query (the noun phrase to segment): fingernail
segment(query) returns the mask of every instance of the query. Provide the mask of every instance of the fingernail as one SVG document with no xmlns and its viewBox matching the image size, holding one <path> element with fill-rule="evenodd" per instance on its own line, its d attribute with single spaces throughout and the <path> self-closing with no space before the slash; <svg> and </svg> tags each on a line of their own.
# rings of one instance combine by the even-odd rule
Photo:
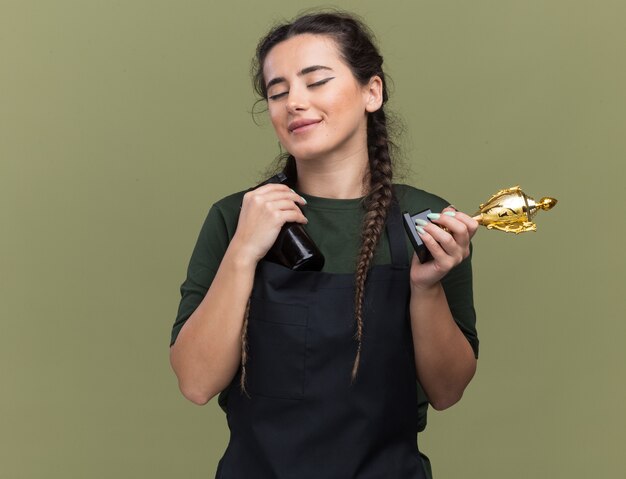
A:
<svg viewBox="0 0 626 479">
<path fill-rule="evenodd" d="M 424 234 L 425 232 L 425 230 L 420 226 L 416 226 L 416 229 L 419 234 Z"/>
<path fill-rule="evenodd" d="M 306 206 L 307 202 L 305 198 L 300 195 L 299 195 L 303 201 Z M 296 191 L 291 188 L 290 189 L 293 193 L 297 194 Z"/>
<path fill-rule="evenodd" d="M 439 219 L 441 215 L 438 213 L 430 213 L 426 216 L 430 219 Z"/>
<path fill-rule="evenodd" d="M 453 205 L 449 205 L 449 207 L 454 209 L 457 210 L 457 208 Z"/>
<path fill-rule="evenodd" d="M 421 226 L 425 226 L 429 223 L 427 221 L 420 218 L 417 218 L 415 221 L 416 224 Z"/>
<path fill-rule="evenodd" d="M 444 214 L 448 216 L 454 217 L 457 214 L 453 211 L 447 211 L 442 214 Z"/>
</svg>

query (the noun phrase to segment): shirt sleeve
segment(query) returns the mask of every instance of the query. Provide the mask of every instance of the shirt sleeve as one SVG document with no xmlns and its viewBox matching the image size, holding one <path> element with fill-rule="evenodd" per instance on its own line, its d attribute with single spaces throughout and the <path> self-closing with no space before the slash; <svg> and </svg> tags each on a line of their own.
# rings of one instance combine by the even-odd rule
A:
<svg viewBox="0 0 626 479">
<path fill-rule="evenodd" d="M 446 275 L 441 282 L 444 289 L 451 313 L 455 321 L 468 340 L 474 352 L 475 357 L 478 358 L 479 348 L 479 342 L 476 327 L 476 315 L 473 300 L 473 290 L 472 267 L 471 262 L 473 247 L 470 242 L 470 255 Z"/>
<path fill-rule="evenodd" d="M 229 236 L 226 222 L 222 211 L 214 204 L 210 209 L 200 231 L 188 265 L 186 278 L 180 288 L 181 299 L 179 305 L 177 315 L 172 328 L 170 346 L 174 344 L 178 335 L 184 324 L 204 298 L 215 276 L 229 243 Z"/>
</svg>

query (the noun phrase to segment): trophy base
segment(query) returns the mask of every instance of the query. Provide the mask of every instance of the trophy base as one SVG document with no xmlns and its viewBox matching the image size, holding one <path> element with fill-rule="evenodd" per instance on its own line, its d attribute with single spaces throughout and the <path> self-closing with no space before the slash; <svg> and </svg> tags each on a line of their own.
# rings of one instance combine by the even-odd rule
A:
<svg viewBox="0 0 626 479">
<path fill-rule="evenodd" d="M 432 212 L 429 208 L 411 216 L 408 212 L 403 212 L 403 221 L 405 229 L 415 251 L 420 263 L 424 263 L 433 259 L 432 255 L 421 239 L 416 230 L 415 220 L 419 218 L 426 221 L 430 221 L 427 215 Z"/>
</svg>

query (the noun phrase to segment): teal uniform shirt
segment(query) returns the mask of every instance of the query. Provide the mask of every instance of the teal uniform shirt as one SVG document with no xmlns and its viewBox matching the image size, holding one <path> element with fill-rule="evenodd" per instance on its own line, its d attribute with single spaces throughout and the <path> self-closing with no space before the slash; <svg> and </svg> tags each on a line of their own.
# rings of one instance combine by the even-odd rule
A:
<svg viewBox="0 0 626 479">
<path fill-rule="evenodd" d="M 240 208 L 245 190 L 225 197 L 215 203 L 210 209 L 202 227 L 188 266 L 187 276 L 181 287 L 181 299 L 177 315 L 172 329 L 170 345 L 174 343 L 181 328 L 203 299 L 216 273 L 227 248 L 236 231 Z M 364 212 L 361 199 L 331 199 L 312 196 L 298 192 L 308 203 L 300 207 L 309 221 L 304 227 L 325 257 L 324 272 L 337 273 L 354 273 L 360 242 L 361 225 Z M 475 326 L 476 318 L 473 302 L 471 256 L 448 273 L 442 282 L 452 315 L 471 345 L 477 358 L 479 343 Z M 428 208 L 438 213 L 450 203 L 437 196 L 408 185 L 396 184 L 395 188 L 401 211 L 413 214 Z M 387 264 L 391 262 L 387 236 L 383 232 L 372 260 L 373 264 Z M 418 387 L 419 430 L 423 431 L 426 425 L 428 401 L 422 389 Z M 218 404 L 226 412 L 229 389 L 219 393 Z M 407 237 L 407 250 L 410 259 L 415 253 Z M 426 457 L 427 470 L 429 465 Z"/>
</svg>

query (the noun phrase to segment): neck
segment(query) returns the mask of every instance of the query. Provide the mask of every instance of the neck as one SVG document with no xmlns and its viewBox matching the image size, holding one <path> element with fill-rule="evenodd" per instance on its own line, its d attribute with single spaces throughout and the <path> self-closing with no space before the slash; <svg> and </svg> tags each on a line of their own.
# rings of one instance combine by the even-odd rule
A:
<svg viewBox="0 0 626 479">
<path fill-rule="evenodd" d="M 364 184 L 364 179 L 369 170 L 367 147 L 342 158 L 329 158 L 301 161 L 296 159 L 298 175 L 296 188 L 299 192 L 314 196 L 337 199 L 346 199 L 359 198 L 365 196 L 369 188 L 369 183 Z"/>
</svg>

